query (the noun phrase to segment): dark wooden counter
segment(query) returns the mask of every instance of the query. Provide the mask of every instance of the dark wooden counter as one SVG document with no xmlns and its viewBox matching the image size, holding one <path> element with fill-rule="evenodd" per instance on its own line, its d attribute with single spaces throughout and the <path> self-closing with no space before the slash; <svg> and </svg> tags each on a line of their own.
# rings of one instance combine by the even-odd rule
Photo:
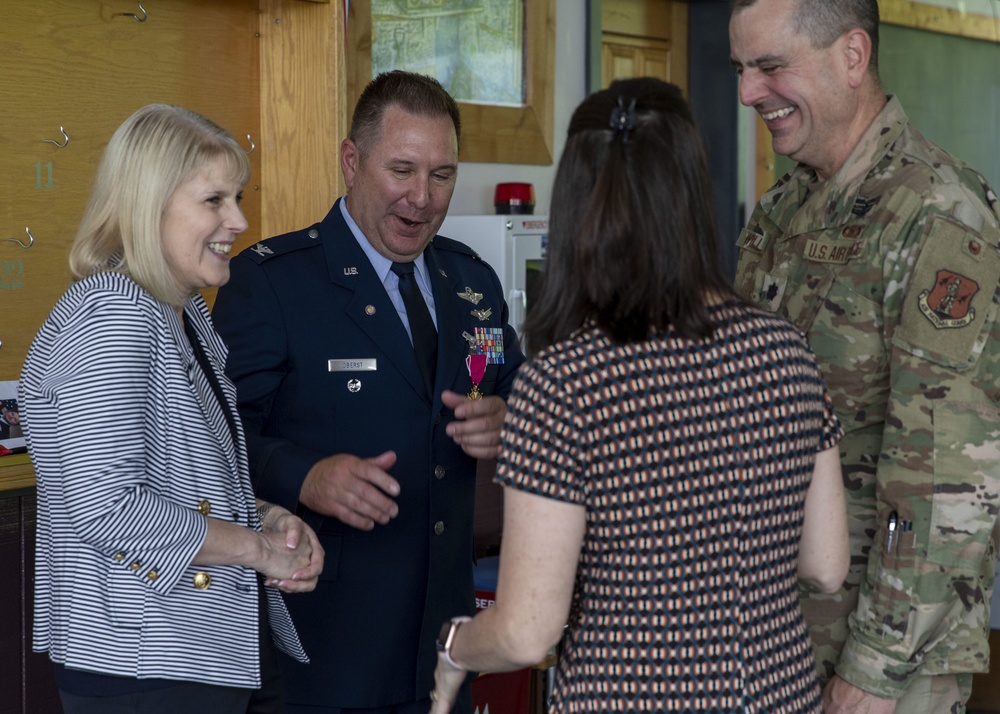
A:
<svg viewBox="0 0 1000 714">
<path fill-rule="evenodd" d="M 0 571 L 3 575 L 0 582 L 0 663 L 0 714 L 62 714 L 51 663 L 46 655 L 31 652 L 31 626 L 34 580 L 33 576 L 35 548 L 36 500 L 34 488 L 9 489 L 9 484 L 26 477 L 33 486 L 33 477 L 29 464 L 2 467 L 5 489 L 0 495 Z M 14 477 L 13 471 L 18 471 L 25 475 Z M 2 459 L 16 458 L 8 455 Z"/>
</svg>

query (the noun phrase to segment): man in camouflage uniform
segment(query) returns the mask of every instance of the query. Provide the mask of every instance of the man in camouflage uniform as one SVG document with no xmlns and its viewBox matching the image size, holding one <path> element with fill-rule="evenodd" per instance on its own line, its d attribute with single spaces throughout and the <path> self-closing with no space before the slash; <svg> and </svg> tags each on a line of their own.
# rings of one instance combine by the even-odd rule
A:
<svg viewBox="0 0 1000 714">
<path fill-rule="evenodd" d="M 964 712 L 973 674 L 988 667 L 988 618 L 997 552 L 1000 497 L 1000 209 L 996 196 L 979 173 L 944 152 L 910 127 L 899 101 L 884 94 L 877 71 L 878 11 L 876 0 L 731 0 L 731 57 L 740 75 L 740 100 L 758 111 L 771 132 L 775 149 L 799 164 L 764 195 L 739 238 L 740 257 L 735 285 L 742 295 L 795 321 L 810 338 L 847 435 L 840 444 L 851 529 L 852 567 L 841 591 L 832 596 L 803 591 L 803 608 L 813 636 L 824 693 L 825 712 L 897 712 L 901 714 Z"/>
</svg>

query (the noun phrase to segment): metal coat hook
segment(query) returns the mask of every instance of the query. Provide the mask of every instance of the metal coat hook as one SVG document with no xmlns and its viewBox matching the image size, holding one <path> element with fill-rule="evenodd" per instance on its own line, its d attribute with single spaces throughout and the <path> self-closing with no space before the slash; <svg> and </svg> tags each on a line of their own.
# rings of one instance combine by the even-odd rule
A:
<svg viewBox="0 0 1000 714">
<path fill-rule="evenodd" d="M 139 22 L 144 22 L 148 19 L 148 14 L 141 2 L 137 2 L 139 9 L 142 13 L 142 17 L 140 17 L 134 13 L 119 13 L 123 16 L 128 16 L 133 18 Z"/>
<path fill-rule="evenodd" d="M 250 143 L 250 149 L 245 151 L 248 155 L 252 154 L 255 150 L 256 146 L 252 139 L 250 134 L 247 134 L 247 138 Z"/>
<path fill-rule="evenodd" d="M 27 235 L 30 241 L 26 244 L 21 240 L 16 238 L 7 238 L 6 240 L 18 243 L 21 246 L 26 249 L 31 248 L 34 242 L 34 238 L 30 231 L 29 227 L 26 227 L 25 230 Z"/>
<path fill-rule="evenodd" d="M 51 143 L 55 145 L 60 148 L 64 148 L 69 142 L 69 135 L 65 132 L 64 127 L 60 126 L 60 132 L 64 138 L 64 141 L 61 143 L 55 140 L 49 139 L 41 140 L 45 143 Z"/>
</svg>

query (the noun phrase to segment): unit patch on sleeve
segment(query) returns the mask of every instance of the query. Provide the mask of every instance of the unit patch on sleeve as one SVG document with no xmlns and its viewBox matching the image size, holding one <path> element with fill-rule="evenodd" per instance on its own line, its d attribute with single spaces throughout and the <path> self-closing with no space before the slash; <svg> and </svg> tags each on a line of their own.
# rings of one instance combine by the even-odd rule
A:
<svg viewBox="0 0 1000 714">
<path fill-rule="evenodd" d="M 968 227 L 947 216 L 933 216 L 926 223 L 923 245 L 913 270 L 910 284 L 901 306 L 900 318 L 892 338 L 893 344 L 926 360 L 955 369 L 968 369 L 976 364 L 990 339 L 990 333 L 997 311 L 994 294 L 1000 285 L 1000 258 L 994 250 L 964 251 L 970 243 L 987 246 L 990 240 L 972 232 Z"/>
<path fill-rule="evenodd" d="M 919 309 L 937 329 L 960 328 L 968 325 L 975 320 L 975 310 L 971 304 L 973 298 L 979 290 L 979 285 L 973 280 L 949 270 L 938 270 L 933 288 L 923 290 L 918 297 Z"/>
</svg>

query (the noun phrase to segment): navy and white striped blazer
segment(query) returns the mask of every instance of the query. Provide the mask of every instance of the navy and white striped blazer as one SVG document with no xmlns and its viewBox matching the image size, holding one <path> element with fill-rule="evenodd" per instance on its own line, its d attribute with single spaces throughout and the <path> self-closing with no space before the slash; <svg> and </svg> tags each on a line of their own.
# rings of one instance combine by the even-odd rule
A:
<svg viewBox="0 0 1000 714">
<path fill-rule="evenodd" d="M 191 562 L 207 534 L 207 520 L 198 507 L 216 517 L 259 529 L 241 427 L 236 419 L 240 444 L 234 444 L 225 416 L 184 335 L 182 323 L 174 308 L 158 301 L 129 278 L 108 271 L 78 282 L 58 301 L 29 350 L 19 385 L 19 400 L 29 451 L 37 474 L 38 510 L 33 648 L 70 668 L 138 678 L 154 677 L 242 687 L 260 687 L 258 628 L 258 577 L 252 569 L 236 566 L 191 566 Z M 231 413 L 235 413 L 235 390 L 223 371 L 227 349 L 215 333 L 203 298 L 195 295 L 184 308 L 221 383 Z M 277 647 L 302 660 L 306 658 L 280 595 L 268 587 L 269 615 Z M 212 576 L 209 588 L 195 588 L 195 577 L 200 571 Z"/>
</svg>

